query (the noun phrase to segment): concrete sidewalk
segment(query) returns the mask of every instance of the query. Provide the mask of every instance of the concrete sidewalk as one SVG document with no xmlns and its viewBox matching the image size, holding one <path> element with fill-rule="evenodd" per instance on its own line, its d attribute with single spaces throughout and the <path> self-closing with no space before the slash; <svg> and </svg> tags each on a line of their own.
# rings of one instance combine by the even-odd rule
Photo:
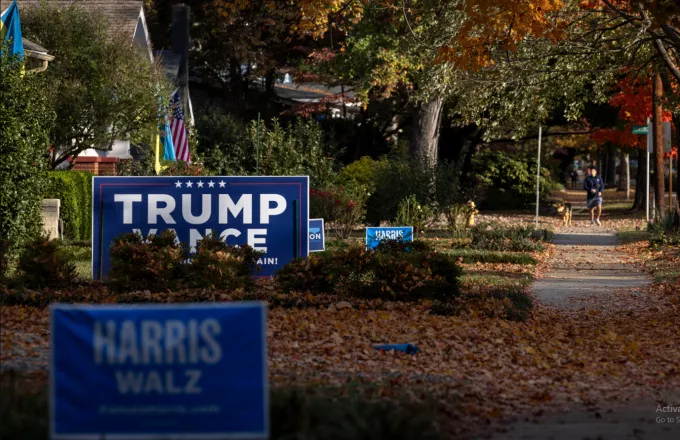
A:
<svg viewBox="0 0 680 440">
<path fill-rule="evenodd" d="M 537 300 L 545 305 L 565 309 L 582 308 L 585 304 L 579 300 L 595 295 L 605 295 L 613 289 L 642 286 L 651 282 L 637 267 L 626 263 L 624 254 L 615 249 L 618 242 L 615 233 L 563 233 L 555 235 L 553 241 L 556 245 L 556 251 L 552 258 L 554 264 L 552 270 L 536 281 L 533 286 L 533 292 Z"/>
<path fill-rule="evenodd" d="M 566 310 L 587 307 L 587 303 L 579 300 L 594 295 L 608 295 L 617 288 L 642 286 L 651 282 L 638 268 L 625 262 L 625 254 L 616 251 L 617 238 L 614 233 L 580 233 L 556 234 L 553 241 L 558 246 L 552 258 L 553 263 L 552 270 L 533 284 L 533 291 L 537 299 L 545 305 Z M 680 413 L 670 413 L 657 412 L 658 402 L 652 399 L 641 399 L 614 405 L 607 405 L 591 411 L 576 409 L 559 414 L 549 414 L 533 417 L 504 426 L 497 426 L 494 434 L 484 438 L 496 440 L 680 440 Z M 667 404 L 680 407 L 680 390 L 663 398 Z"/>
</svg>

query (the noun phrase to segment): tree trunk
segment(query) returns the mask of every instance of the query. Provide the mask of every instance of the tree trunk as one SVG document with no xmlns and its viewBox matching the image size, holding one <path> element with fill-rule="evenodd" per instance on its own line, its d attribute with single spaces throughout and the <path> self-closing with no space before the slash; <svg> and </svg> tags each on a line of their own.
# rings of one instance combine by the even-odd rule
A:
<svg viewBox="0 0 680 440">
<path fill-rule="evenodd" d="M 633 206 L 631 210 L 637 210 L 641 211 L 645 210 L 646 202 L 645 192 L 646 186 L 646 149 L 638 149 L 638 166 L 636 176 L 636 183 L 634 201 Z"/>
<path fill-rule="evenodd" d="M 444 101 L 443 97 L 437 96 L 424 103 L 417 106 L 414 112 L 413 119 L 413 127 L 410 142 L 410 156 L 413 162 L 417 162 L 426 167 L 432 167 L 437 164 L 441 117 L 443 109 Z"/>
<path fill-rule="evenodd" d="M 613 144 L 609 144 L 607 150 L 607 164 L 606 168 L 607 170 L 606 183 L 608 187 L 612 188 L 616 186 L 616 148 Z"/>
<path fill-rule="evenodd" d="M 673 168 L 677 170 L 677 178 L 674 187 L 678 196 L 678 200 L 675 206 L 674 222 L 674 226 L 680 226 L 680 170 Z M 673 124 L 675 127 L 675 138 L 671 145 L 677 145 L 680 140 L 680 116 L 673 114 L 672 118 Z M 664 69 L 661 72 L 662 84 L 665 90 L 673 90 L 668 70 Z M 678 160 L 676 166 L 680 166 L 680 160 Z M 672 193 L 671 195 L 671 201 L 672 199 Z"/>
<path fill-rule="evenodd" d="M 653 137 L 654 151 L 652 163 L 654 167 L 654 172 L 655 176 L 654 180 L 656 208 L 663 216 L 665 213 L 665 190 L 664 181 L 663 134 L 662 109 L 663 89 L 661 80 L 661 76 L 657 73 L 654 78 L 653 85 L 653 107 L 652 111 L 653 121 Z"/>
</svg>

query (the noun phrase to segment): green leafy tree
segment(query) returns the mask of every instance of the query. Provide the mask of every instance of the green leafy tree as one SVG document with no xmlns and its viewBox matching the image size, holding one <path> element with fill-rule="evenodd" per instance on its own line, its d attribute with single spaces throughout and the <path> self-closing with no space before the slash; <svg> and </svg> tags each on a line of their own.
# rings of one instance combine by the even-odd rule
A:
<svg viewBox="0 0 680 440">
<path fill-rule="evenodd" d="M 116 139 L 138 139 L 158 121 L 159 101 L 167 95 L 158 66 L 150 60 L 148 53 L 132 43 L 129 35 L 121 35 L 98 13 L 80 8 L 77 3 L 59 8 L 45 2 L 39 6 L 22 8 L 22 24 L 25 35 L 48 49 L 55 57 L 44 74 L 47 86 L 40 92 L 46 95 L 50 106 L 56 114 L 58 122 L 50 129 L 50 141 L 55 146 L 50 165 L 54 168 L 88 148 L 105 150 L 110 148 Z"/>
<path fill-rule="evenodd" d="M 20 63 L 14 58 L 8 56 L 8 50 L 0 50 L 0 122 L 0 149 L 2 156 L 0 163 L 0 250 L 0 277 L 6 273 L 8 258 L 16 255 L 28 240 L 33 239 L 41 230 L 41 196 L 46 180 L 47 154 L 49 129 L 55 117 L 48 104 L 44 92 L 46 86 L 43 75 L 27 74 L 22 76 Z"/>
</svg>

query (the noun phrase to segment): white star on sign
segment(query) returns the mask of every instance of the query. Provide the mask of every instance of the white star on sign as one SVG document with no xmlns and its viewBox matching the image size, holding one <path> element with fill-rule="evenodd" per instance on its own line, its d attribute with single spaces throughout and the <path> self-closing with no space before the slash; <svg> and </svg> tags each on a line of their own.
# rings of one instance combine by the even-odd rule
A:
<svg viewBox="0 0 680 440">
<path fill-rule="evenodd" d="M 175 181 L 176 188 L 181 188 L 182 183 L 180 182 L 182 181 L 177 181 L 176 183 Z"/>
<path fill-rule="evenodd" d="M 189 181 L 187 183 L 186 181 L 186 185 L 188 188 L 192 188 L 193 186 L 193 182 Z"/>
<path fill-rule="evenodd" d="M 200 188 L 202 188 L 204 184 L 202 181 L 198 181 L 200 182 L 197 182 L 197 186 Z"/>
<path fill-rule="evenodd" d="M 219 187 L 222 188 L 224 188 L 226 184 L 224 181 L 220 181 L 219 183 Z"/>
<path fill-rule="evenodd" d="M 208 182 L 208 184 L 209 188 L 213 188 L 215 184 L 213 181 L 212 181 Z"/>
</svg>

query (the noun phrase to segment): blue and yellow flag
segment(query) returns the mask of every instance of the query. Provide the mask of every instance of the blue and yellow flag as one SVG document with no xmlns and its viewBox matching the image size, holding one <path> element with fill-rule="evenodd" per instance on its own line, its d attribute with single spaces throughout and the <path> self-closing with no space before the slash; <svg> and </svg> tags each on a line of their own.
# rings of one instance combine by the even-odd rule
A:
<svg viewBox="0 0 680 440">
<path fill-rule="evenodd" d="M 2 41 L 3 45 L 9 42 L 9 54 L 13 56 L 17 56 L 22 60 L 24 56 L 24 50 L 22 38 L 22 34 L 19 15 L 19 9 L 15 0 L 0 18 L 0 40 Z"/>
<path fill-rule="evenodd" d="M 164 160 L 172 161 L 176 161 L 175 151 L 173 143 L 169 124 L 168 124 L 167 120 L 163 121 L 163 125 L 159 126 L 159 131 L 160 141 L 164 148 Z"/>
</svg>

